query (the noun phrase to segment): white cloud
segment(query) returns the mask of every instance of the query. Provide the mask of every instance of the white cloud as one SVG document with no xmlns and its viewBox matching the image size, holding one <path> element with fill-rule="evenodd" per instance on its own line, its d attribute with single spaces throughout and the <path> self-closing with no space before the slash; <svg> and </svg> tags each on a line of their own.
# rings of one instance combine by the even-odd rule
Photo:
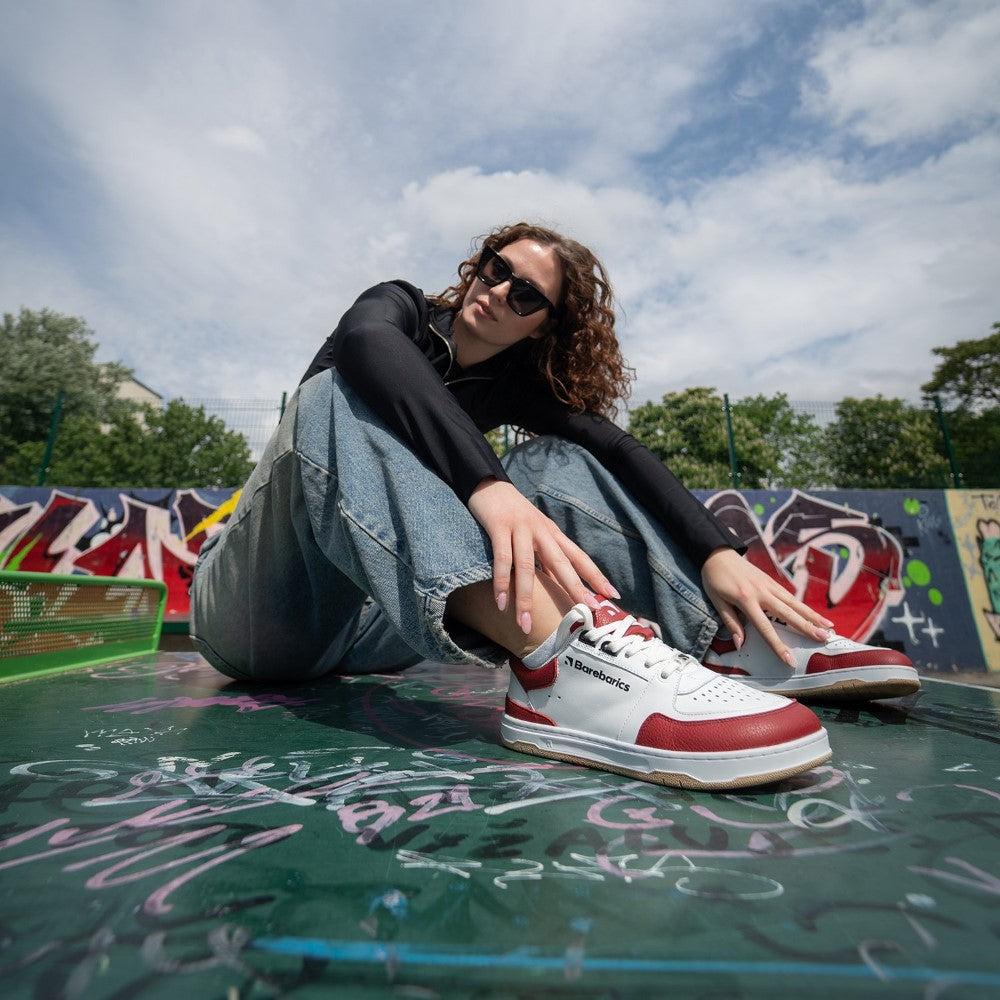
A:
<svg viewBox="0 0 1000 1000">
<path fill-rule="evenodd" d="M 640 375 L 635 402 L 699 381 L 734 395 L 781 389 L 793 396 L 831 399 L 868 390 L 915 398 L 932 365 L 928 347 L 983 333 L 997 316 L 995 292 L 998 148 L 983 124 L 996 106 L 996 11 L 989 5 L 940 1 L 924 4 L 824 5 L 835 28 L 807 24 L 811 8 L 783 3 L 514 2 L 496 19 L 467 3 L 202 4 L 181 1 L 169 4 L 12 4 L 0 49 L 0 72 L 16 100 L 0 100 L 11 148 L 0 185 L 0 299 L 5 310 L 25 305 L 83 314 L 100 336 L 102 358 L 121 357 L 148 384 L 169 395 L 277 397 L 293 385 L 317 346 L 361 289 L 385 277 L 407 277 L 431 291 L 446 286 L 473 236 L 504 220 L 531 216 L 592 245 L 608 266 L 624 307 L 623 342 Z M 874 144 L 943 135 L 927 160 L 873 175 L 839 152 L 855 134 Z M 820 140 L 775 103 L 800 92 L 802 62 L 810 52 L 821 87 L 808 89 L 808 109 L 830 125 Z M 739 105 L 739 130 L 719 135 L 707 110 Z M 681 184 L 665 165 L 674 161 L 689 169 Z"/>
<path fill-rule="evenodd" d="M 1000 161 L 1000 140 L 984 136 L 907 172 L 872 180 L 846 165 L 819 158 L 777 157 L 748 172 L 707 182 L 693 200 L 664 202 L 625 188 L 593 188 L 541 172 L 486 174 L 472 168 L 449 171 L 405 190 L 398 216 L 404 231 L 434 233 L 433 244 L 464 249 L 469 235 L 521 214 L 560 226 L 594 247 L 609 266 L 624 309 L 623 342 L 639 373 L 635 402 L 690 384 L 710 384 L 737 397 L 756 392 L 785 391 L 791 398 L 827 400 L 879 392 L 917 400 L 934 362 L 929 348 L 985 333 L 995 301 L 987 291 L 1000 264 L 991 221 L 1000 216 L 1000 192 L 982 182 Z M 413 249 L 403 236 L 398 245 L 403 256 Z M 587 220 L 576 227 L 563 220 Z"/>
<path fill-rule="evenodd" d="M 215 128 L 208 130 L 208 139 L 221 147 L 241 152 L 260 153 L 265 152 L 266 144 L 259 134 L 252 128 L 242 125 L 230 125 L 223 127 Z"/>
<path fill-rule="evenodd" d="M 821 81 L 806 88 L 807 103 L 817 112 L 830 115 L 837 125 L 847 128 L 871 144 L 932 138 L 959 127 L 966 128 L 996 120 L 1000 111 L 1000 8 L 991 0 L 957 0 L 916 4 L 908 0 L 868 0 L 864 19 L 828 31 L 819 41 L 818 50 L 811 63 Z"/>
<path fill-rule="evenodd" d="M 1000 269 L 993 219 L 1000 217 L 1000 191 L 982 182 L 1000 163 L 1000 139 L 983 136 L 911 171 L 874 181 L 852 176 L 846 167 L 819 159 L 779 159 L 755 171 L 711 184 L 689 205 L 671 207 L 671 227 L 664 258 L 676 276 L 676 285 L 666 297 L 648 288 L 636 322 L 635 352 L 644 358 L 644 385 L 674 388 L 693 382 L 713 384 L 736 395 L 784 390 L 792 398 L 829 399 L 880 392 L 915 399 L 932 366 L 931 347 L 986 334 L 997 304 L 990 277 Z M 821 345 L 811 357 L 810 344 Z"/>
</svg>

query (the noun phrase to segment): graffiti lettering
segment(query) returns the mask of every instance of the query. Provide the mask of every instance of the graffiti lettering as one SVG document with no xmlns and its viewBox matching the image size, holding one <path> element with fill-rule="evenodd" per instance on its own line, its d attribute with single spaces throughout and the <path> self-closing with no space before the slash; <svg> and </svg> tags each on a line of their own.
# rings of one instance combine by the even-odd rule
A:
<svg viewBox="0 0 1000 1000">
<path fill-rule="evenodd" d="M 162 502 L 151 502 L 125 492 L 92 491 L 108 510 L 103 516 L 93 498 L 51 490 L 43 504 L 36 501 L 16 506 L 0 494 L 0 568 L 36 572 L 70 573 L 161 580 L 167 585 L 167 617 L 188 617 L 190 578 L 201 546 L 207 537 L 224 526 L 225 516 L 210 524 L 215 508 L 191 490 L 169 491 Z"/>
<path fill-rule="evenodd" d="M 747 557 L 792 592 L 831 618 L 841 636 L 904 648 L 922 669 L 1000 670 L 1000 493 L 936 492 L 934 499 L 879 500 L 892 508 L 893 528 L 884 527 L 879 514 L 865 514 L 852 493 L 852 504 L 791 490 L 770 498 L 768 513 L 760 502 L 753 509 L 744 494 L 730 489 L 707 497 L 706 504 L 747 546 Z M 0 494 L 0 569 L 139 577 L 161 580 L 167 585 L 166 620 L 186 620 L 189 615 L 189 589 L 194 566 L 204 540 L 224 527 L 240 491 L 212 491 L 213 502 L 191 488 L 173 491 L 54 490 L 4 487 Z M 972 613 L 982 624 L 981 648 L 954 650 L 955 642 L 965 631 L 965 600 L 944 602 L 942 585 L 953 571 L 950 563 L 958 553 Z M 492 704 L 490 692 L 474 683 L 448 696 L 464 710 L 455 714 L 459 724 Z M 955 521 L 959 504 L 969 523 Z M 930 547 L 914 558 L 914 549 L 927 541 Z M 939 563 L 932 566 L 920 561 L 932 555 Z M 948 555 L 934 552 L 943 540 Z"/>
<path fill-rule="evenodd" d="M 197 698 L 186 696 L 177 696 L 167 699 L 148 697 L 125 703 L 86 707 L 84 711 L 97 711 L 111 714 L 122 712 L 134 715 L 149 714 L 166 709 L 187 709 L 220 706 L 234 708 L 238 713 L 264 711 L 269 709 L 295 707 L 304 705 L 315 699 L 306 699 L 291 697 L 275 693 L 256 695 L 214 695 Z"/>
<path fill-rule="evenodd" d="M 904 594 L 901 572 L 903 553 L 898 540 L 881 526 L 872 523 L 865 514 L 793 490 L 789 499 L 774 512 L 761 530 L 744 496 L 732 490 L 714 495 L 706 504 L 747 547 L 747 558 L 808 604 L 825 612 L 834 622 L 838 633 L 862 641 L 870 637 L 878 626 L 886 609 L 900 603 Z"/>
<path fill-rule="evenodd" d="M 14 535 L 12 541 L 0 536 L 5 543 L 0 550 L 6 553 L 3 565 L 7 568 L 28 572 L 68 573 L 72 570 L 80 541 L 101 519 L 92 500 L 76 497 L 54 490 L 43 507 L 37 503 L 26 505 L 28 514 L 20 516 L 7 530 Z"/>
<path fill-rule="evenodd" d="M 254 850 L 287 838 L 302 828 L 298 823 L 244 835 L 230 836 L 226 824 L 214 824 L 175 834 L 167 834 L 136 847 L 127 847 L 66 864 L 62 870 L 68 873 L 111 862 L 86 880 L 86 889 L 102 889 L 139 880 L 201 861 L 187 871 L 171 878 L 148 894 L 143 910 L 152 915 L 167 913 L 172 907 L 167 898 L 183 885 L 212 868 Z M 14 835 L 0 842 L 0 852 L 36 840 L 46 840 L 49 849 L 0 862 L 0 870 L 46 861 L 63 854 L 80 851 L 117 840 L 125 831 L 157 830 L 191 818 L 198 810 L 172 811 L 184 801 L 173 800 L 125 821 L 90 830 L 69 826 L 67 819 L 57 819 Z M 228 836 L 224 843 L 205 848 L 194 854 L 182 849 L 179 857 L 142 869 L 127 871 L 131 867 L 163 852 L 170 852 L 196 841 L 214 838 L 219 835 Z"/>
<path fill-rule="evenodd" d="M 983 519 L 977 522 L 978 539 L 980 547 L 980 563 L 991 607 L 983 610 L 986 619 L 995 636 L 1000 640 L 1000 521 Z"/>
</svg>

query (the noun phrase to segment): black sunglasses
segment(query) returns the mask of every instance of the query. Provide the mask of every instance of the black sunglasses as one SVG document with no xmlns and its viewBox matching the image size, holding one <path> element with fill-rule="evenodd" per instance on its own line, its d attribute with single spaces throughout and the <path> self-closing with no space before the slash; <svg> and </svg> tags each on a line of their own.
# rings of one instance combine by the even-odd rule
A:
<svg viewBox="0 0 1000 1000">
<path fill-rule="evenodd" d="M 495 250 L 487 246 L 482 251 L 476 266 L 476 275 L 485 285 L 492 287 L 507 282 L 511 282 L 506 298 L 507 304 L 516 315 L 524 317 L 546 308 L 552 313 L 556 313 L 556 307 L 540 290 L 525 279 L 515 276 L 508 262 Z"/>
</svg>

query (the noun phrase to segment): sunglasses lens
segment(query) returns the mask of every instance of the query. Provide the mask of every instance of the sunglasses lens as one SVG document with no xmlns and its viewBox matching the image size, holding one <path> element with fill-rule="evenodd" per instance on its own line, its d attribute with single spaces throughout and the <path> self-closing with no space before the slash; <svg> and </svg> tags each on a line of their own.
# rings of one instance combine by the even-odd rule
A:
<svg viewBox="0 0 1000 1000">
<path fill-rule="evenodd" d="M 507 299 L 508 304 L 515 313 L 521 316 L 526 316 L 548 305 L 547 299 L 536 289 L 529 285 L 520 285 L 514 284 L 508 294 Z"/>
<path fill-rule="evenodd" d="M 512 279 L 513 275 L 505 260 L 498 254 L 489 248 L 485 248 L 481 256 L 477 268 L 477 275 L 486 285 L 493 286 Z"/>
</svg>

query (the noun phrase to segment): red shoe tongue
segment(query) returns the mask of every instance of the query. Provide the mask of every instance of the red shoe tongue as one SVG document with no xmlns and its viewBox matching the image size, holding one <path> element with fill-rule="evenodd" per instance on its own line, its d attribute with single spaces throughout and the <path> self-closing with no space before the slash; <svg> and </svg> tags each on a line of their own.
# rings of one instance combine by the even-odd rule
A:
<svg viewBox="0 0 1000 1000">
<path fill-rule="evenodd" d="M 628 617 L 626 612 L 619 608 L 610 601 L 605 599 L 592 612 L 593 621 L 596 627 L 602 627 L 611 623 Z"/>
<path fill-rule="evenodd" d="M 604 599 L 596 609 L 592 609 L 592 615 L 595 627 L 601 627 L 630 617 L 628 613 L 615 605 L 610 600 Z M 640 634 L 646 638 L 653 638 L 654 634 L 651 630 L 644 627 L 636 621 L 625 631 L 626 635 Z"/>
</svg>

